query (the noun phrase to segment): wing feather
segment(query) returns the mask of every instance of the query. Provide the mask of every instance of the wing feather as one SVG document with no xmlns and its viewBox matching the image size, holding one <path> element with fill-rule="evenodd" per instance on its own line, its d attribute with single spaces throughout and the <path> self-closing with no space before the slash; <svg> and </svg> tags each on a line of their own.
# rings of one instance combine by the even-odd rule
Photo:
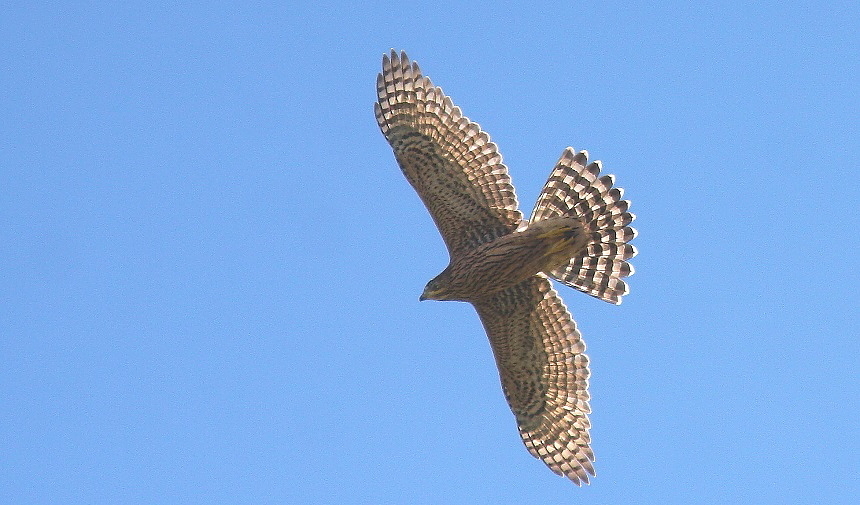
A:
<svg viewBox="0 0 860 505">
<path fill-rule="evenodd" d="M 589 482 L 589 476 L 594 476 L 594 455 L 590 447 L 590 435 L 588 379 L 590 374 L 584 343 L 573 319 L 546 276 L 539 275 L 490 297 L 473 303 L 489 337 L 499 371 L 504 394 L 516 417 L 521 437 L 529 452 L 542 461 L 555 473 L 567 477 L 578 485 Z"/>
<path fill-rule="evenodd" d="M 392 147 L 399 166 L 430 212 L 453 258 L 481 244 L 513 231 L 523 219 L 517 207 L 517 199 L 509 175 L 496 146 L 478 124 L 470 121 L 441 89 L 424 76 L 416 63 L 410 61 L 403 51 L 398 55 L 393 49 L 383 60 L 383 71 L 377 78 L 378 100 L 374 108 L 379 127 Z"/>
</svg>

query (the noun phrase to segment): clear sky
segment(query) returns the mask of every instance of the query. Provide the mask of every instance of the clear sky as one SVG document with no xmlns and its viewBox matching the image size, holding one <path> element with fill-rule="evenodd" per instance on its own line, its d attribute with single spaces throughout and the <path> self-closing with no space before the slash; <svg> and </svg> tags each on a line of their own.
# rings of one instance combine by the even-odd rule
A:
<svg viewBox="0 0 860 505">
<path fill-rule="evenodd" d="M 350 3 L 128 2 L 6 2 L 0 17 L 0 502 L 13 504 L 216 503 L 304 503 L 853 504 L 860 494 L 858 227 L 860 10 L 855 2 L 558 2 L 367 2 Z M 447 252 L 429 216 L 398 168 L 371 112 L 381 55 L 391 48 L 404 49 L 499 145 L 527 213 L 564 146 L 588 150 L 627 192 L 640 234 L 630 294 L 618 308 L 562 286 L 558 288 L 585 336 L 592 367 L 592 431 L 598 476 L 582 489 L 555 475 L 525 451 L 502 395 L 489 344 L 469 304 L 417 301 L 424 284 L 447 265 Z"/>
</svg>

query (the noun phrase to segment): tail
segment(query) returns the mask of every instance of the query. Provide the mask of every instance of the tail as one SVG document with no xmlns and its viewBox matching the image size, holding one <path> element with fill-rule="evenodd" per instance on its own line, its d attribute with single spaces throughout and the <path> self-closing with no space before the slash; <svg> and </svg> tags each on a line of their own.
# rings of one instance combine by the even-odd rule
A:
<svg viewBox="0 0 860 505">
<path fill-rule="evenodd" d="M 614 179 L 612 175 L 599 176 L 601 165 L 599 161 L 588 163 L 588 151 L 575 152 L 569 146 L 564 152 L 550 176 L 537 202 L 530 219 L 531 223 L 554 217 L 577 217 L 582 223 L 589 242 L 582 251 L 565 264 L 546 273 L 555 279 L 588 294 L 614 304 L 620 304 L 623 295 L 628 294 L 629 289 L 623 278 L 633 274 L 634 268 L 626 261 L 637 254 L 636 248 L 629 243 L 636 235 L 636 230 L 628 226 L 636 217 L 628 211 L 630 201 L 622 200 L 623 189 L 613 187 Z"/>
</svg>

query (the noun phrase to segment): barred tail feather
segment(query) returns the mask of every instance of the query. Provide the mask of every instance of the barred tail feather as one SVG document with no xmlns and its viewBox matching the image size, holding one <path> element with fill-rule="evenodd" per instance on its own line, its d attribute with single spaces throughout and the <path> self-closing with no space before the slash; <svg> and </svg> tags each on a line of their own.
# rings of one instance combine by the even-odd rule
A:
<svg viewBox="0 0 860 505">
<path fill-rule="evenodd" d="M 634 268 L 626 261 L 636 255 L 636 247 L 627 243 L 636 237 L 636 230 L 629 226 L 636 216 L 628 211 L 631 202 L 622 199 L 623 189 L 614 187 L 614 175 L 600 175 L 601 165 L 599 161 L 588 163 L 588 151 L 575 152 L 570 146 L 563 153 L 547 181 L 530 218 L 531 223 L 554 217 L 575 216 L 581 220 L 589 237 L 589 242 L 585 249 L 566 264 L 546 273 L 556 280 L 610 303 L 620 304 L 622 297 L 629 292 L 628 285 L 621 279 L 634 273 Z"/>
</svg>

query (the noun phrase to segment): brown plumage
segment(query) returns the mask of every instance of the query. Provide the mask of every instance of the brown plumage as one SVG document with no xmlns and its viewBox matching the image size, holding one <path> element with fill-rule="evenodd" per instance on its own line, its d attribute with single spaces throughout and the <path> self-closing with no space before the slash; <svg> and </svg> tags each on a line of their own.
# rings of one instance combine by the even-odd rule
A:
<svg viewBox="0 0 860 505">
<path fill-rule="evenodd" d="M 627 261 L 637 253 L 628 242 L 636 236 L 630 225 L 634 218 L 612 176 L 600 176 L 600 163 L 587 161 L 587 153 L 566 149 L 550 176 L 528 222 L 523 220 L 507 170 L 497 149 L 476 123 L 471 122 L 404 54 L 393 52 L 383 57 L 383 71 L 377 78 L 376 118 L 406 178 L 424 202 L 441 233 L 450 253 L 450 265 L 427 285 L 421 299 L 469 301 L 474 306 L 488 334 L 500 375 L 503 391 L 517 421 L 521 436 L 528 450 L 557 473 L 580 485 L 595 474 L 589 434 L 588 358 L 577 326 L 549 281 L 549 277 L 616 305 L 629 290 L 622 278 L 634 273 Z"/>
</svg>

